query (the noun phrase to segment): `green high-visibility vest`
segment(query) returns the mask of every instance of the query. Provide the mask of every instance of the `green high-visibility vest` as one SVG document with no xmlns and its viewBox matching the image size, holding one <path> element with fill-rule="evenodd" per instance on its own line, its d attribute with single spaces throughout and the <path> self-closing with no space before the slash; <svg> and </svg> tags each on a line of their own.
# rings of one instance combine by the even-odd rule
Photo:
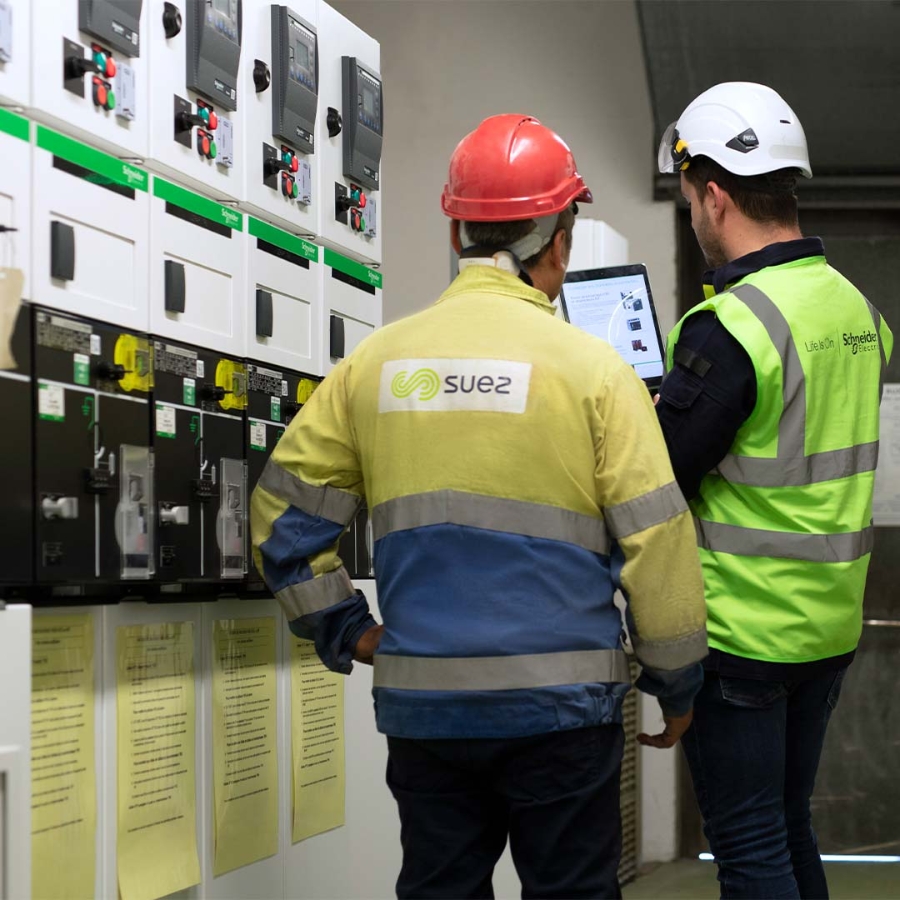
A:
<svg viewBox="0 0 900 900">
<path fill-rule="evenodd" d="M 893 342 L 892 333 L 879 314 L 854 286 L 818 256 L 760 270 L 692 309 L 668 336 L 667 365 L 671 369 L 679 335 L 687 317 L 703 310 L 712 311 L 749 354 L 756 372 L 757 403 L 721 464 L 704 478 L 692 504 L 705 580 L 710 647 L 743 657 L 774 662 L 806 662 L 854 651 L 861 633 L 864 587 L 873 542 L 872 499 L 878 449 L 880 396 Z"/>
</svg>

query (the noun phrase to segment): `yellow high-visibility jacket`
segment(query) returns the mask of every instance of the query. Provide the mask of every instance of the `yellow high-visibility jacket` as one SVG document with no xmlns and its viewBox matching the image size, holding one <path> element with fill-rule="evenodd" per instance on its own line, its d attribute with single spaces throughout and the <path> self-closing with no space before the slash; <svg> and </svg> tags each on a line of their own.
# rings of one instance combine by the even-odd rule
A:
<svg viewBox="0 0 900 900">
<path fill-rule="evenodd" d="M 373 521 L 378 598 L 385 629 L 375 661 L 374 688 L 378 728 L 388 734 L 405 737 L 511 737 L 620 721 L 620 704 L 630 682 L 614 590 L 620 585 L 628 597 L 630 631 L 639 660 L 658 673 L 682 670 L 707 655 L 703 590 L 693 523 L 677 486 L 647 389 L 609 345 L 555 318 L 547 296 L 507 272 L 485 265 L 469 265 L 432 308 L 376 331 L 328 376 L 280 440 L 252 498 L 251 517 L 255 561 L 298 635 L 314 639 L 325 664 L 347 673 L 357 639 L 373 623 L 364 596 L 355 592 L 335 552 L 340 536 L 365 497 Z"/>
</svg>

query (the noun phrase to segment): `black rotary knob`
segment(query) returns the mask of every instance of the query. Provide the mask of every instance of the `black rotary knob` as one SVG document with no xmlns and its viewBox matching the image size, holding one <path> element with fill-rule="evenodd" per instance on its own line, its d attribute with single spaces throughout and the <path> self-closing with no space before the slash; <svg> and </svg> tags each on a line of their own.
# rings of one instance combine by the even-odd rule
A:
<svg viewBox="0 0 900 900">
<path fill-rule="evenodd" d="M 182 29 L 182 19 L 181 12 L 171 2 L 165 2 L 162 20 L 165 33 L 167 39 L 171 39 L 178 35 Z"/>
<path fill-rule="evenodd" d="M 340 113 L 334 108 L 329 107 L 327 111 L 327 117 L 326 121 L 329 135 L 332 139 L 342 132 L 342 119 Z"/>
<path fill-rule="evenodd" d="M 254 85 L 257 93 L 263 92 L 270 86 L 271 80 L 271 74 L 268 66 L 263 61 L 256 59 L 254 63 L 253 76 Z"/>
<path fill-rule="evenodd" d="M 201 398 L 206 401 L 212 401 L 221 402 L 225 397 L 227 393 L 223 387 L 217 385 L 205 384 L 201 390 Z"/>
<path fill-rule="evenodd" d="M 111 381 L 121 381 L 128 372 L 123 365 L 112 363 L 105 361 L 101 361 L 97 367 L 97 374 L 99 378 Z"/>
</svg>

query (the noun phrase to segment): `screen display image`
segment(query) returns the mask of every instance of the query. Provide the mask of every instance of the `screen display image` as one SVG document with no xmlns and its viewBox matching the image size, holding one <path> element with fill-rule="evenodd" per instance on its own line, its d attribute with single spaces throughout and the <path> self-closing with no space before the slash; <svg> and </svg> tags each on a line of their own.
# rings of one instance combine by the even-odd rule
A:
<svg viewBox="0 0 900 900">
<path fill-rule="evenodd" d="M 570 273 L 563 287 L 562 300 L 565 317 L 573 325 L 608 342 L 650 387 L 658 386 L 664 374 L 663 350 L 644 266 L 627 266 L 608 269 Z"/>
<path fill-rule="evenodd" d="M 232 7 L 232 0 L 213 0 L 213 6 L 217 13 L 233 22 L 234 20 L 234 15 Z"/>
<path fill-rule="evenodd" d="M 308 71 L 310 70 L 309 49 L 307 45 L 303 42 L 298 40 L 295 45 L 295 49 L 293 62 Z"/>
<path fill-rule="evenodd" d="M 364 83 L 362 87 L 363 109 L 366 114 L 370 116 L 375 116 L 376 112 L 375 93 L 373 89 Z"/>
</svg>

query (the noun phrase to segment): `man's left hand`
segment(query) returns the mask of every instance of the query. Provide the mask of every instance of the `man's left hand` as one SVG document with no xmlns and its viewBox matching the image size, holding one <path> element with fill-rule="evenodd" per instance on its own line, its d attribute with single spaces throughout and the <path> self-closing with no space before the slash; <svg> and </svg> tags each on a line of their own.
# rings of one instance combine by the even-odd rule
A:
<svg viewBox="0 0 900 900">
<path fill-rule="evenodd" d="M 354 650 L 353 659 L 357 662 L 368 665 L 373 665 L 373 657 L 379 645 L 384 628 L 382 624 L 370 628 L 362 634 Z"/>
</svg>

